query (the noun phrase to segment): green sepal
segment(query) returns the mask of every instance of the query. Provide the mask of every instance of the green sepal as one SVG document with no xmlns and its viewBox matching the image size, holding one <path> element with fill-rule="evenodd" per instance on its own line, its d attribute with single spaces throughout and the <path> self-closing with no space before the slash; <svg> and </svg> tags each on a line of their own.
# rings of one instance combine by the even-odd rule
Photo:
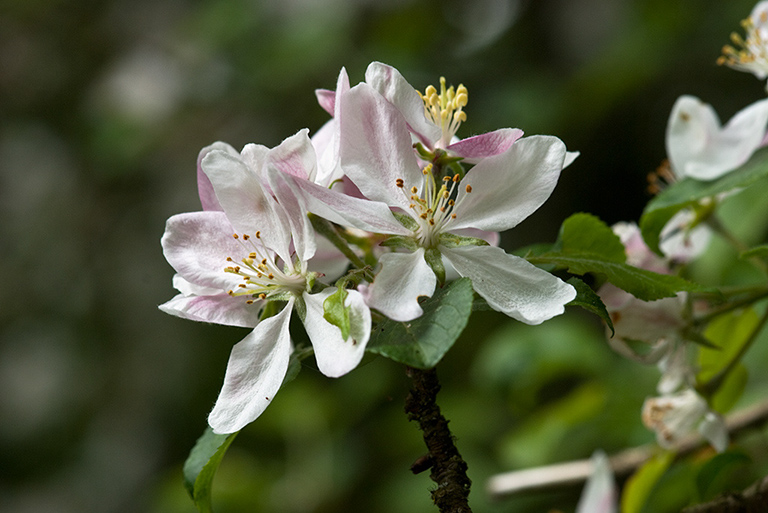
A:
<svg viewBox="0 0 768 513">
<path fill-rule="evenodd" d="M 418 143 L 413 144 L 413 147 L 421 158 L 426 161 L 431 161 L 435 158 L 435 154 L 431 151 L 427 150 L 421 142 L 416 142 Z"/>
<path fill-rule="evenodd" d="M 690 178 L 684 179 L 669 186 L 648 203 L 640 219 L 641 232 L 646 243 L 654 252 L 661 254 L 659 237 L 662 229 L 673 216 L 682 209 L 689 207 L 697 208 L 702 200 L 709 198 L 715 198 L 719 195 L 749 186 L 761 179 L 768 177 L 768 147 L 755 152 L 749 160 L 739 168 L 717 179 L 709 181 L 701 181 Z M 705 210 L 698 213 L 699 218 L 709 213 Z M 714 208 L 714 203 L 709 205 L 702 205 L 703 208 Z"/>
<path fill-rule="evenodd" d="M 445 284 L 446 274 L 441 252 L 436 248 L 429 248 L 425 250 L 424 259 L 436 275 L 438 283 L 441 287 Z"/>
<path fill-rule="evenodd" d="M 399 223 L 409 230 L 414 231 L 418 229 L 419 227 L 418 223 L 410 215 L 400 212 L 394 212 L 392 213 Z"/>
<path fill-rule="evenodd" d="M 420 247 L 414 238 L 409 236 L 391 235 L 387 239 L 380 243 L 380 246 L 396 248 L 402 248 L 406 249 L 411 252 L 414 252 Z"/>
<path fill-rule="evenodd" d="M 200 437 L 191 451 L 183 467 L 184 484 L 192 499 L 197 510 L 202 513 L 212 513 L 211 494 L 212 484 L 215 473 L 228 448 L 231 444 L 238 432 L 230 434 L 215 434 L 209 425 Z"/>
<path fill-rule="evenodd" d="M 340 328 L 343 340 L 348 340 L 351 328 L 349 313 L 350 308 L 345 305 L 348 294 L 346 288 L 337 288 L 336 292 L 327 297 L 323 303 L 324 312 L 323 316 L 326 321 Z"/>
<path fill-rule="evenodd" d="M 577 295 L 575 299 L 565 305 L 568 306 L 578 306 L 590 312 L 595 314 L 603 320 L 611 331 L 611 337 L 615 332 L 612 320 L 603 302 L 596 292 L 583 281 L 575 276 L 566 281 L 576 289 Z"/>
<path fill-rule="evenodd" d="M 454 248 L 466 246 L 489 246 L 488 242 L 482 239 L 473 237 L 461 236 L 445 232 L 439 234 L 439 244 L 449 248 Z"/>
<path fill-rule="evenodd" d="M 386 319 L 377 324 L 373 330 L 366 351 L 381 355 L 403 364 L 422 369 L 429 369 L 435 366 L 452 346 L 465 328 L 472 311 L 474 295 L 470 278 L 460 278 L 441 289 L 437 289 L 435 295 L 420 304 L 424 312 L 422 316 L 410 322 L 398 322 Z"/>
<path fill-rule="evenodd" d="M 675 453 L 670 451 L 665 451 L 656 454 L 642 464 L 642 465 L 627 481 L 623 489 L 621 499 L 621 513 L 640 513 L 643 509 L 648 499 L 654 488 L 674 460 Z"/>
</svg>

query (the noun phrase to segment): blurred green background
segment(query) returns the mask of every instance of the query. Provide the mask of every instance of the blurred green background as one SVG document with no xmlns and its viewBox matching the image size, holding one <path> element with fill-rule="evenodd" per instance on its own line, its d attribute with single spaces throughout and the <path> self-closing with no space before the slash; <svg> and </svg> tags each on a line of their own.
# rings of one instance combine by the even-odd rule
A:
<svg viewBox="0 0 768 513">
<path fill-rule="evenodd" d="M 305 126 L 314 132 L 328 119 L 313 95 L 314 88 L 333 88 L 342 65 L 357 84 L 371 60 L 393 64 L 420 90 L 444 77 L 469 89 L 468 117 L 460 137 L 506 126 L 559 137 L 582 156 L 565 171 L 551 201 L 502 240 L 507 249 L 554 240 L 561 221 L 575 211 L 590 211 L 609 223 L 637 219 L 647 199 L 645 176 L 664 159 L 664 132 L 668 113 L 679 94 L 693 94 L 714 105 L 723 119 L 766 94 L 756 78 L 714 65 L 721 48 L 754 6 L 752 1 L 690 0 L 528 0 L 429 1 L 315 0 L 250 1 L 242 0 L 4 0 L 0 5 L 0 347 L 0 510 L 12 512 L 194 512 L 181 481 L 181 466 L 218 394 L 231 345 L 247 332 L 185 321 L 164 315 L 155 307 L 175 295 L 159 242 L 166 217 L 198 208 L 194 162 L 200 148 L 220 139 L 238 148 L 251 141 L 272 146 Z M 573 511 L 580 488 L 492 502 L 483 489 L 487 477 L 498 472 L 589 456 L 598 447 L 610 452 L 653 440 L 638 416 L 643 399 L 654 392 L 658 371 L 621 360 L 607 348 L 601 325 L 571 309 L 565 315 L 532 329 L 493 312 L 480 312 L 438 369 L 444 386 L 439 399 L 475 481 L 471 499 L 475 512 Z M 217 512 L 432 512 L 427 473 L 413 477 L 407 467 L 425 451 L 417 426 L 408 423 L 402 408 L 408 385 L 402 366 L 372 356 L 349 375 L 334 381 L 319 375 L 310 359 L 265 414 L 240 435 L 226 457 L 214 486 Z M 688 484 L 673 475 L 653 512 L 672 511 L 691 497 Z M 701 267 L 705 279 L 731 269 L 726 255 Z M 744 487 L 761 468 L 757 463 L 732 484 Z M 759 378 L 765 351 L 750 358 Z M 757 223 L 748 236 L 764 236 L 765 223 Z M 768 447 L 762 434 L 753 447 Z"/>
</svg>

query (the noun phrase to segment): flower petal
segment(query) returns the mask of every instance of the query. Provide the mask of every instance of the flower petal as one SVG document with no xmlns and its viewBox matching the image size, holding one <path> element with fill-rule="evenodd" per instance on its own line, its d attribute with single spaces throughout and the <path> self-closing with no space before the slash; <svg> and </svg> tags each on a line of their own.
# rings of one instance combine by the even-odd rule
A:
<svg viewBox="0 0 768 513">
<path fill-rule="evenodd" d="M 202 162 L 202 168 L 211 181 L 218 199 L 234 229 L 239 234 L 248 234 L 252 236 L 258 231 L 266 246 L 276 251 L 284 261 L 290 261 L 291 224 L 285 219 L 273 198 L 264 191 L 259 174 L 264 172 L 251 167 L 241 158 L 219 150 L 215 150 L 208 153 Z M 244 148 L 244 155 L 255 155 Z"/>
<path fill-rule="evenodd" d="M 474 290 L 487 301 L 491 307 L 527 324 L 537 324 L 563 313 L 565 304 L 577 297 L 575 289 L 558 278 L 538 268 L 521 258 L 506 253 L 501 248 L 490 246 L 465 246 L 451 249 L 441 247 L 442 253 L 451 263 L 460 275 L 471 278 Z"/>
<path fill-rule="evenodd" d="M 457 217 L 451 225 L 451 230 L 471 227 L 492 231 L 502 231 L 514 227 L 541 206 L 551 194 L 558 180 L 565 156 L 565 146 L 558 138 L 550 136 L 532 136 L 518 140 L 505 153 L 485 158 L 479 163 L 462 179 L 461 187 L 471 186 L 471 193 L 460 192 L 455 211 Z"/>
<path fill-rule="evenodd" d="M 407 210 L 411 201 L 404 192 L 415 186 L 421 186 L 423 178 L 412 147 L 411 137 L 402 114 L 390 103 L 367 84 L 361 82 L 342 97 L 341 137 L 340 152 L 341 165 L 347 175 L 367 198 L 385 203 L 391 206 L 399 206 Z M 404 188 L 397 188 L 396 179 L 404 180 Z"/>
<path fill-rule="evenodd" d="M 748 160 L 764 139 L 768 122 L 768 99 L 757 101 L 737 113 L 722 129 L 717 115 L 711 105 L 704 103 L 696 97 L 684 95 L 675 102 L 668 122 L 666 139 L 667 151 L 674 172 L 680 178 L 689 177 L 701 180 L 713 180 L 735 169 Z"/>
<path fill-rule="evenodd" d="M 289 331 L 289 323 L 294 301 L 292 298 L 281 312 L 274 316 L 261 321 L 251 333 L 233 347 L 229 360 L 222 389 L 208 420 L 215 433 L 224 434 L 238 431 L 258 417 L 264 411 L 280 388 L 286 374 L 291 353 L 291 343 Z"/>
<path fill-rule="evenodd" d="M 365 75 L 367 84 L 371 85 L 374 89 L 397 108 L 405 119 L 411 132 L 413 132 L 421 142 L 431 149 L 434 147 L 435 142 L 440 140 L 442 136 L 442 130 L 434 124 L 428 121 L 424 113 L 424 104 L 414 87 L 409 84 L 397 69 L 379 62 L 373 62 L 368 67 Z"/>
<path fill-rule="evenodd" d="M 244 297 L 234 297 L 224 293 L 213 295 L 187 296 L 180 294 L 158 307 L 163 312 L 185 319 L 231 326 L 246 327 L 252 328 L 258 324 L 260 307 L 258 303 L 248 305 Z"/>
<path fill-rule="evenodd" d="M 407 235 L 412 233 L 398 222 L 387 205 L 380 202 L 353 197 L 292 176 L 283 176 L 282 178 L 296 189 L 303 199 L 306 210 L 338 224 L 377 233 Z"/>
<path fill-rule="evenodd" d="M 231 264 L 227 262 L 227 256 L 235 259 L 247 253 L 239 242 L 232 237 L 233 229 L 227 218 L 223 212 L 209 211 L 179 214 L 168 219 L 165 232 L 161 240 L 164 255 L 171 266 L 187 281 L 199 286 L 214 288 L 224 292 L 237 286 L 241 281 L 238 277 L 223 270 Z"/>
<path fill-rule="evenodd" d="M 317 294 L 303 294 L 306 307 L 305 328 L 313 346 L 318 367 L 323 374 L 329 377 L 338 377 L 347 373 L 356 367 L 362 359 L 370 334 L 371 324 L 371 318 L 370 311 L 359 292 L 352 290 L 348 291 L 348 297 L 345 305 L 350 308 L 350 336 L 348 340 L 343 340 L 340 328 L 325 321 L 323 302 L 336 291 L 336 287 L 330 287 Z"/>
<path fill-rule="evenodd" d="M 436 285 L 436 276 L 424 259 L 424 250 L 420 248 L 414 253 L 388 253 L 383 255 L 380 260 L 382 268 L 377 274 L 373 283 L 364 293 L 367 304 L 372 308 L 377 309 L 392 320 L 404 322 L 415 319 L 424 313 L 418 302 L 418 296 L 432 296 Z"/>
<path fill-rule="evenodd" d="M 723 452 L 728 448 L 729 440 L 729 435 L 727 427 L 722 417 L 712 411 L 708 411 L 705 415 L 698 428 L 699 433 L 706 438 L 717 452 Z"/>
<path fill-rule="evenodd" d="M 509 147 L 523 135 L 523 131 L 519 129 L 506 128 L 466 138 L 448 146 L 446 149 L 457 156 L 463 157 L 463 162 L 474 164 L 478 163 L 481 159 L 502 153 L 509 149 Z"/>
<path fill-rule="evenodd" d="M 204 157 L 212 150 L 221 150 L 236 156 L 239 153 L 233 147 L 226 143 L 222 142 L 216 142 L 202 149 L 199 153 L 197 161 L 197 175 L 198 193 L 202 204 L 203 210 L 221 211 L 222 209 L 217 199 L 212 185 L 209 179 L 202 169 L 201 164 Z"/>
<path fill-rule="evenodd" d="M 614 513 L 617 511 L 616 506 L 617 492 L 612 470 L 607 456 L 601 451 L 596 451 L 593 455 L 591 459 L 593 470 L 586 484 L 583 492 L 577 506 L 576 513 Z"/>
</svg>

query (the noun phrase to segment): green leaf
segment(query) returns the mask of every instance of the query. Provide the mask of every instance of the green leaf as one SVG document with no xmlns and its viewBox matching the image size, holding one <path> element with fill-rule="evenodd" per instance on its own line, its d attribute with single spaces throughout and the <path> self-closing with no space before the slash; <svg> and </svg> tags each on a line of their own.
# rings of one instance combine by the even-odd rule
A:
<svg viewBox="0 0 768 513">
<path fill-rule="evenodd" d="M 577 294 L 576 298 L 566 305 L 573 306 L 578 306 L 599 316 L 608 326 L 613 336 L 615 332 L 611 318 L 604 304 L 596 292 L 591 289 L 588 285 L 578 278 L 573 277 L 566 282 L 570 284 L 576 289 Z"/>
<path fill-rule="evenodd" d="M 768 245 L 760 245 L 755 247 L 741 253 L 740 258 L 745 259 L 753 258 L 753 257 L 768 261 Z"/>
<path fill-rule="evenodd" d="M 345 304 L 348 294 L 346 289 L 339 287 L 336 292 L 332 294 L 324 300 L 323 305 L 324 312 L 323 316 L 326 321 L 340 328 L 343 339 L 348 340 L 351 328 L 350 325 L 349 308 Z"/>
<path fill-rule="evenodd" d="M 626 262 L 626 254 L 625 249 L 620 239 L 609 226 L 592 214 L 584 213 L 576 213 L 565 220 L 562 225 L 558 239 L 558 246 L 561 253 L 587 253 L 599 255 L 601 260 L 611 262 L 622 263 Z"/>
<path fill-rule="evenodd" d="M 697 376 L 697 382 L 703 383 L 709 380 L 719 373 L 738 353 L 741 348 L 749 339 L 759 323 L 759 316 L 751 307 L 744 310 L 728 312 L 713 319 L 706 328 L 704 335 L 718 349 L 700 348 L 698 356 L 698 366 L 700 370 Z"/>
<path fill-rule="evenodd" d="M 659 236 L 661 231 L 672 216 L 684 208 L 698 205 L 701 200 L 714 197 L 737 189 L 746 187 L 768 176 L 768 149 L 761 149 L 753 154 L 749 161 L 739 168 L 718 179 L 706 182 L 687 178 L 671 185 L 648 203 L 640 220 L 640 226 L 643 237 L 649 247 L 654 251 L 660 254 L 659 243 Z"/>
<path fill-rule="evenodd" d="M 674 459 L 674 452 L 663 452 L 655 455 L 645 462 L 628 480 L 623 490 L 621 501 L 621 509 L 622 513 L 640 513 L 652 491 L 656 484 L 666 471 Z"/>
<path fill-rule="evenodd" d="M 697 285 L 677 276 L 661 274 L 634 267 L 627 264 L 603 260 L 601 255 L 590 253 L 547 253 L 527 259 L 534 264 L 553 264 L 557 267 L 566 269 L 571 273 L 579 275 L 594 273 L 605 276 L 607 280 L 641 300 L 648 301 L 674 296 L 681 291 L 690 291 L 700 289 Z"/>
<path fill-rule="evenodd" d="M 378 324 L 373 330 L 366 350 L 389 358 L 412 367 L 427 369 L 434 367 L 455 342 L 465 327 L 471 313 L 474 296 L 470 278 L 461 278 L 438 290 L 433 297 L 420 304 L 425 313 L 419 318 L 409 322 L 397 322 L 387 319 Z"/>
<path fill-rule="evenodd" d="M 719 487 L 717 482 L 719 477 L 726 475 L 724 471 L 733 472 L 734 468 L 750 463 L 752 461 L 749 456 L 741 452 L 733 451 L 735 452 L 725 452 L 717 455 L 704 464 L 696 476 L 696 483 L 699 499 L 703 501 L 711 500 L 716 495 L 724 491 Z"/>
<path fill-rule="evenodd" d="M 184 483 L 198 511 L 202 513 L 212 513 L 211 496 L 212 483 L 216 471 L 226 451 L 238 433 L 223 435 L 213 433 L 212 428 L 208 427 L 197 441 L 190 453 L 183 467 Z"/>
</svg>

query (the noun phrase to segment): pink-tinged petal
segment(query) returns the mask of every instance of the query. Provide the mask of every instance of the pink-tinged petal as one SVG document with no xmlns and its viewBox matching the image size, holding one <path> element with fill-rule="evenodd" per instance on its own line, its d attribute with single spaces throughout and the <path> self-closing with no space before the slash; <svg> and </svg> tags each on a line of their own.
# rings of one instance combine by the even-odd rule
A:
<svg viewBox="0 0 768 513">
<path fill-rule="evenodd" d="M 306 210 L 338 224 L 376 233 L 389 234 L 408 235 L 412 233 L 398 222 L 386 204 L 359 198 L 355 198 L 331 189 L 326 188 L 305 180 L 283 175 L 286 182 L 292 184 L 304 200 Z"/>
<path fill-rule="evenodd" d="M 201 286 L 190 282 L 186 280 L 179 274 L 175 274 L 172 279 L 173 287 L 183 295 L 188 296 L 216 295 L 222 292 L 221 289 L 210 287 Z"/>
<path fill-rule="evenodd" d="M 314 181 L 316 173 L 317 160 L 315 152 L 308 135 L 308 129 L 303 129 L 293 135 L 283 140 L 280 144 L 269 151 L 268 156 L 269 161 L 281 172 L 304 179 Z"/>
<path fill-rule="evenodd" d="M 317 248 L 316 253 L 308 263 L 308 269 L 312 272 L 318 273 L 323 277 L 325 282 L 333 282 L 344 274 L 350 264 L 349 260 L 327 239 L 321 236 L 316 238 Z"/>
<path fill-rule="evenodd" d="M 680 178 L 689 177 L 700 180 L 710 180 L 715 179 L 737 168 L 748 160 L 764 139 L 768 122 L 768 99 L 758 101 L 738 112 L 722 129 L 716 113 L 711 106 L 692 96 L 682 96 L 676 101 L 668 122 L 666 141 L 668 155 L 674 172 Z"/>
<path fill-rule="evenodd" d="M 223 434 L 236 432 L 260 416 L 273 399 L 281 386 L 286 374 L 292 349 L 289 331 L 289 323 L 294 301 L 292 298 L 281 312 L 260 322 L 252 332 L 233 347 L 229 360 L 222 389 L 208 420 L 215 433 Z"/>
<path fill-rule="evenodd" d="M 343 340 L 340 328 L 325 321 L 323 303 L 330 295 L 336 292 L 336 288 L 330 287 L 317 294 L 303 293 L 306 309 L 306 316 L 304 320 L 304 326 L 313 346 L 318 367 L 323 374 L 329 377 L 338 377 L 347 373 L 356 367 L 362 359 L 370 335 L 371 323 L 370 311 L 359 292 L 350 290 L 349 295 L 345 304 L 350 308 L 350 336 L 348 340 Z"/>
<path fill-rule="evenodd" d="M 290 261 L 290 251 L 291 235 L 290 224 L 271 196 L 266 194 L 257 171 L 249 166 L 240 158 L 221 151 L 212 151 L 203 159 L 202 167 L 213 185 L 217 197 L 236 233 L 254 236 L 258 231 L 266 246 L 276 251 L 284 261 Z"/>
<path fill-rule="evenodd" d="M 242 281 L 232 273 L 228 273 L 223 270 L 232 264 L 226 260 L 229 256 L 237 261 L 248 253 L 239 242 L 233 238 L 233 228 L 223 212 L 206 211 L 175 215 L 168 219 L 165 232 L 161 240 L 164 255 L 169 263 L 184 280 L 199 286 L 213 288 L 219 291 L 226 291 L 237 286 Z"/>
<path fill-rule="evenodd" d="M 367 198 L 408 209 L 410 202 L 407 192 L 414 186 L 422 186 L 423 176 L 417 163 L 410 136 L 404 118 L 396 108 L 367 84 L 361 83 L 351 89 L 342 99 L 341 137 L 340 156 L 342 167 L 345 173 L 358 187 Z M 404 188 L 398 188 L 395 182 L 399 179 L 404 180 Z"/>
<path fill-rule="evenodd" d="M 593 455 L 591 459 L 593 470 L 585 486 L 584 490 L 577 506 L 576 513 L 617 513 L 617 491 L 613 475 L 608 458 L 602 451 L 596 451 Z"/>
<path fill-rule="evenodd" d="M 558 138 L 550 136 L 531 136 L 517 141 L 504 153 L 486 158 L 472 168 L 462 180 L 455 210 L 457 217 L 451 225 L 451 230 L 471 227 L 492 231 L 502 231 L 514 227 L 541 206 L 551 194 L 558 180 L 565 156 L 565 146 Z M 466 187 L 471 187 L 471 193 L 465 193 Z"/>
<path fill-rule="evenodd" d="M 418 302 L 419 296 L 432 296 L 436 285 L 436 276 L 424 259 L 424 250 L 420 248 L 414 253 L 386 253 L 380 259 L 381 269 L 377 274 L 373 283 L 364 293 L 367 304 L 372 308 L 377 309 L 392 320 L 405 322 L 416 318 L 422 315 L 423 311 Z"/>
<path fill-rule="evenodd" d="M 536 267 L 523 259 L 506 253 L 498 247 L 486 246 L 466 246 L 450 249 L 441 247 L 441 251 L 461 276 L 470 277 L 474 290 L 487 301 L 492 308 L 524 323 L 534 325 L 540 323 L 564 312 L 564 305 L 576 298 L 576 292 L 573 287 L 547 272 Z"/>
<path fill-rule="evenodd" d="M 415 88 L 409 84 L 397 69 L 379 62 L 373 62 L 368 67 L 365 75 L 367 83 L 399 110 L 405 119 L 409 128 L 423 144 L 432 149 L 435 143 L 442 138 L 442 130 L 434 124 L 427 120 L 425 115 L 424 104 Z"/>
<path fill-rule="evenodd" d="M 339 123 L 337 119 L 332 119 L 323 125 L 310 139 L 317 155 L 317 172 L 314 182 L 326 187 L 330 186 L 335 181 L 343 177 L 343 173 L 339 161 Z"/>
<path fill-rule="evenodd" d="M 319 104 L 327 113 L 333 116 L 334 112 L 335 100 L 335 92 L 327 89 L 316 89 L 315 94 Z"/>
<path fill-rule="evenodd" d="M 280 176 L 292 176 L 301 181 L 311 180 L 316 171 L 316 158 L 314 149 L 308 137 L 308 132 L 305 128 L 293 136 L 286 139 L 278 146 L 269 152 L 266 178 L 284 213 L 290 224 L 293 237 L 293 242 L 296 254 L 301 261 L 307 261 L 314 255 L 316 248 L 314 230 L 307 216 L 307 211 L 304 206 L 302 198 L 298 197 L 296 191 L 284 180 L 276 178 Z"/>
<path fill-rule="evenodd" d="M 502 153 L 509 149 L 515 141 L 522 137 L 523 131 L 519 129 L 506 128 L 467 138 L 450 145 L 446 148 L 450 153 L 463 158 L 465 163 L 475 164 L 484 158 Z"/>
<path fill-rule="evenodd" d="M 226 143 L 222 142 L 216 142 L 202 149 L 199 153 L 197 161 L 197 176 L 198 192 L 203 210 L 219 211 L 223 210 L 220 205 L 214 191 L 212 184 L 202 169 L 201 164 L 204 157 L 212 150 L 221 150 L 236 156 L 239 153 L 233 147 Z"/>
<path fill-rule="evenodd" d="M 258 324 L 260 307 L 259 302 L 248 305 L 245 297 L 233 297 L 223 292 L 215 295 L 187 296 L 180 294 L 163 304 L 159 305 L 159 309 L 164 312 L 182 318 L 197 321 L 231 326 L 248 327 L 252 328 Z"/>
</svg>

